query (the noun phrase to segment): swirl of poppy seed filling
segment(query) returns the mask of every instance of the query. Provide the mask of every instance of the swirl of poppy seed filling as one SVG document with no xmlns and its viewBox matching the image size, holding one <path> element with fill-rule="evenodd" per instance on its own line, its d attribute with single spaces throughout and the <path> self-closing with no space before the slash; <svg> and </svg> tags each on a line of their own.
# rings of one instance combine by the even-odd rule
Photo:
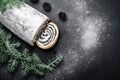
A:
<svg viewBox="0 0 120 80">
<path fill-rule="evenodd" d="M 50 44 L 55 38 L 57 33 L 56 29 L 51 25 L 48 25 L 48 26 L 40 36 L 38 41 L 42 44 L 44 45 L 42 46 L 46 46 Z"/>
</svg>

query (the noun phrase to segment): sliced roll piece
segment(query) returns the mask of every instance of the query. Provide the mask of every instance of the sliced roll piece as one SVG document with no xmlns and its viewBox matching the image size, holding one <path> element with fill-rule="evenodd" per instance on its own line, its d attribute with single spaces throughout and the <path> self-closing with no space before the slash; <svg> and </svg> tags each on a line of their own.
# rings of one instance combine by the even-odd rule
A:
<svg viewBox="0 0 120 80">
<path fill-rule="evenodd" d="M 39 36 L 37 41 L 36 42 L 37 46 L 45 50 L 49 49 L 55 45 L 58 39 L 59 35 L 59 30 L 57 26 L 57 25 L 52 22 L 50 22 L 49 24 L 48 22 L 47 28 L 46 26 L 45 30 L 43 30 L 42 34 Z"/>
</svg>

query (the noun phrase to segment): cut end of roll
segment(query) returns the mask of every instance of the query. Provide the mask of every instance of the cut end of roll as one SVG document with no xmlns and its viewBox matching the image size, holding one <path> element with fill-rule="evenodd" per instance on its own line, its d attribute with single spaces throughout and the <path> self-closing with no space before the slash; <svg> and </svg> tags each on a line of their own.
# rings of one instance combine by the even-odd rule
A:
<svg viewBox="0 0 120 80">
<path fill-rule="evenodd" d="M 49 22 L 47 26 L 41 34 L 41 35 L 38 36 L 38 40 L 36 41 L 36 45 L 40 48 L 44 50 L 47 50 L 53 47 L 56 43 L 58 39 L 59 35 L 59 30 L 56 24 L 52 22 L 50 22 L 50 24 Z"/>
</svg>

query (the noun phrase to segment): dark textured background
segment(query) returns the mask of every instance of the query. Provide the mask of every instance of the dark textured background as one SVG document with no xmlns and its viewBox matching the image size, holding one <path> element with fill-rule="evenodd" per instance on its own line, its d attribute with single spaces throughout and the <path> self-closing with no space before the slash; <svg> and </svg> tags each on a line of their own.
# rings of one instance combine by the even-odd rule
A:
<svg viewBox="0 0 120 80">
<path fill-rule="evenodd" d="M 61 64 L 56 70 L 41 77 L 33 74 L 30 74 L 26 77 L 22 77 L 20 73 L 20 69 L 19 68 L 13 73 L 9 73 L 6 68 L 6 65 L 1 65 L 0 68 L 0 78 L 3 80 L 41 80 L 39 79 L 46 80 L 120 80 L 120 8 L 119 10 L 120 5 L 120 1 L 118 0 L 39 0 L 39 2 L 35 4 L 33 4 L 28 0 L 26 0 L 26 3 L 30 5 L 45 14 L 54 22 L 59 26 L 60 32 L 60 37 L 58 42 L 56 46 L 50 50 L 46 51 L 44 51 L 36 47 L 31 47 L 19 39 L 15 36 L 13 36 L 13 38 L 12 42 L 15 42 L 19 40 L 22 44 L 22 46 L 18 49 L 20 50 L 25 47 L 29 48 L 30 49 L 30 53 L 35 52 L 37 52 L 42 61 L 46 63 L 49 59 L 53 58 L 55 55 L 59 55 L 59 54 L 64 56 L 63 62 Z M 67 21 L 65 22 L 60 21 L 58 17 L 58 13 L 62 11 L 66 13 L 67 17 Z M 45 12 L 42 6 L 44 2 L 47 2 L 51 4 L 52 8 L 53 9 L 49 12 Z"/>
</svg>

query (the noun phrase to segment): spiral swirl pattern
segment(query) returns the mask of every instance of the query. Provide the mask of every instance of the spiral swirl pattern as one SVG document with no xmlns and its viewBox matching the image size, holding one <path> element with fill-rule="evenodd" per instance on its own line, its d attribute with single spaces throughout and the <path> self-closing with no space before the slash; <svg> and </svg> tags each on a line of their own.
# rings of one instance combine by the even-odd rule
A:
<svg viewBox="0 0 120 80">
<path fill-rule="evenodd" d="M 39 38 L 39 42 L 43 44 L 45 47 L 47 45 L 54 40 L 56 35 L 56 31 L 54 27 L 51 25 L 49 25 L 42 34 L 41 34 Z"/>
<path fill-rule="evenodd" d="M 54 46 L 55 42 L 56 43 L 58 36 L 59 32 L 57 27 L 54 23 L 52 26 L 52 23 L 48 25 L 39 37 L 37 43 L 39 47 L 44 49 L 45 47 L 45 49 L 50 48 L 53 46 Z"/>
</svg>

